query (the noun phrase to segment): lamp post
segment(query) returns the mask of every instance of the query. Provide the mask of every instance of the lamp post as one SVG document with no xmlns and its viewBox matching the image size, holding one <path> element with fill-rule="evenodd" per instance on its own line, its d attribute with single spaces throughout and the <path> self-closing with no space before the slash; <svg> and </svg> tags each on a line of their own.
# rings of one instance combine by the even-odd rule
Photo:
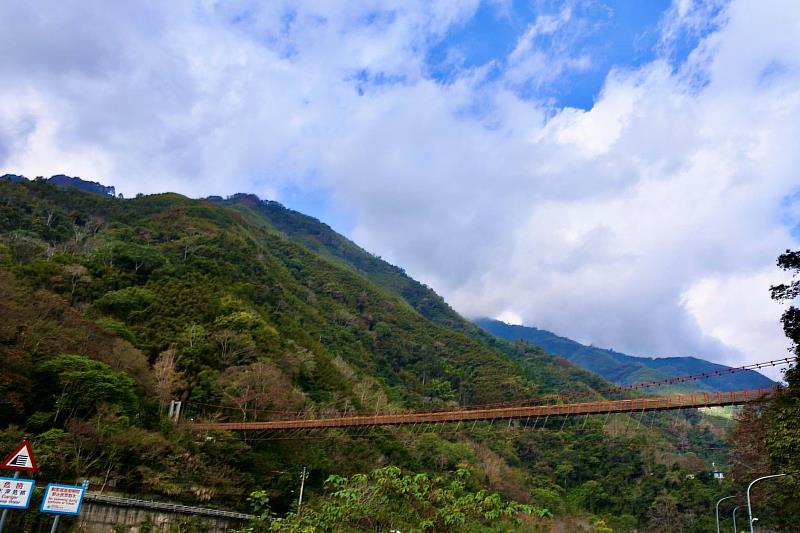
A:
<svg viewBox="0 0 800 533">
<path fill-rule="evenodd" d="M 790 475 L 792 474 L 786 473 L 779 474 L 769 475 L 757 478 L 749 483 L 747 490 L 747 504 L 748 508 L 749 528 L 751 533 L 754 533 L 753 520 L 750 498 L 750 491 L 752 486 L 756 483 L 762 480 L 781 477 Z"/>
<path fill-rule="evenodd" d="M 737 533 L 736 522 L 736 511 L 738 510 L 739 506 L 735 506 L 732 513 L 733 517 L 733 529 L 734 533 Z"/>
<path fill-rule="evenodd" d="M 717 533 L 720 533 L 720 527 L 719 510 L 719 506 L 721 502 L 727 499 L 734 498 L 735 494 L 730 496 L 724 497 L 717 501 L 716 506 L 716 519 Z"/>
</svg>

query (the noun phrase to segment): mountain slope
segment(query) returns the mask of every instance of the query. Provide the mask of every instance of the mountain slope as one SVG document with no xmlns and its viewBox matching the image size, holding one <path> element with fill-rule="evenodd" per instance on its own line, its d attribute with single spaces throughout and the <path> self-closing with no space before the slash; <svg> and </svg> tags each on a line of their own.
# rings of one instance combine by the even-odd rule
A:
<svg viewBox="0 0 800 533">
<path fill-rule="evenodd" d="M 706 480 L 684 486 L 665 484 L 666 464 L 657 465 L 638 447 L 645 438 L 664 451 L 674 471 L 698 473 L 697 459 L 682 460 L 676 443 L 687 443 L 696 454 L 715 441 L 714 428 L 692 413 L 671 417 L 653 416 L 635 435 L 630 418 L 598 419 L 537 421 L 552 431 L 512 431 L 514 425 L 480 424 L 466 428 L 409 428 L 371 435 L 342 431 L 262 441 L 263 435 L 197 434 L 190 424 L 171 424 L 163 414 L 170 399 L 182 399 L 187 416 L 232 420 L 258 420 L 284 416 L 327 416 L 513 400 L 557 392 L 593 391 L 609 382 L 537 347 L 497 339 L 459 318 L 437 295 L 383 262 L 369 263 L 370 277 L 350 264 L 364 256 L 333 255 L 324 247 L 317 252 L 296 240 L 305 233 L 288 223 L 279 231 L 261 210 L 271 204 L 243 194 L 228 202 L 193 200 L 173 193 L 125 200 L 36 181 L 0 179 L 0 353 L 15 364 L 0 366 L 0 434 L 2 450 L 29 434 L 41 463 L 40 482 L 85 479 L 120 492 L 245 509 L 247 492 L 264 487 L 277 511 L 291 509 L 297 474 L 303 465 L 311 472 L 307 486 L 313 502 L 328 475 L 350 475 L 388 464 L 447 476 L 466 466 L 474 489 L 488 488 L 518 500 L 539 503 L 562 513 L 606 513 L 644 523 L 654 496 L 663 490 L 708 493 Z M 356 246 L 340 236 L 329 235 L 344 247 Z M 599 487 L 609 498 L 589 500 Z M 697 511 L 708 503 L 700 496 Z"/>
<path fill-rule="evenodd" d="M 444 299 L 429 287 L 408 276 L 404 269 L 393 265 L 370 253 L 336 232 L 326 224 L 314 218 L 288 208 L 275 201 L 263 200 L 252 194 L 237 194 L 225 199 L 213 196 L 209 201 L 235 208 L 253 224 L 262 224 L 281 233 L 309 250 L 365 277 L 379 287 L 400 298 L 418 313 L 429 320 L 448 329 L 468 336 L 494 351 L 501 353 L 519 365 L 527 377 L 543 385 L 546 390 L 565 390 L 576 386 L 597 389 L 606 387 L 599 375 L 582 371 L 581 367 L 570 365 L 556 359 L 537 346 L 514 344 L 489 333 L 462 317 L 446 303 Z"/>
<path fill-rule="evenodd" d="M 585 369 L 599 374 L 613 383 L 622 384 L 629 384 L 727 369 L 728 367 L 693 357 L 677 357 L 653 358 L 632 356 L 609 350 L 584 345 L 567 338 L 556 335 L 550 332 L 532 327 L 512 325 L 499 321 L 488 319 L 476 320 L 477 325 L 496 336 L 510 341 L 523 340 L 541 347 L 550 353 L 564 357 Z M 727 391 L 761 388 L 768 388 L 774 385 L 773 381 L 754 371 L 746 371 L 724 376 L 717 376 L 685 384 L 681 386 L 702 390 Z"/>
<path fill-rule="evenodd" d="M 348 267 L 365 276 L 373 283 L 392 293 L 401 297 L 419 313 L 430 320 L 449 328 L 468 333 L 489 343 L 495 343 L 494 339 L 456 313 L 443 299 L 430 288 L 408 276 L 402 268 L 392 265 L 363 249 L 353 242 L 336 232 L 326 224 L 314 218 L 285 207 L 280 203 L 272 201 L 262 201 L 253 195 L 237 194 L 223 201 L 220 197 L 214 201 L 236 208 L 245 208 L 257 214 L 271 227 L 312 251 Z"/>
<path fill-rule="evenodd" d="M 347 266 L 365 276 L 377 285 L 401 297 L 419 313 L 429 319 L 448 328 L 465 333 L 517 360 L 520 348 L 494 340 L 498 338 L 513 342 L 522 338 L 549 353 L 566 358 L 582 368 L 600 375 L 613 383 L 629 384 L 726 368 L 694 357 L 642 358 L 587 346 L 532 327 L 531 339 L 514 331 L 504 334 L 493 329 L 480 321 L 473 324 L 459 315 L 433 290 L 408 276 L 403 269 L 390 264 L 368 252 L 336 232 L 321 221 L 285 207 L 277 202 L 260 200 L 252 195 L 240 194 L 226 199 L 216 198 L 217 202 L 260 214 L 269 226 L 283 233 L 296 242 L 315 252 Z M 677 385 L 671 390 L 737 390 L 770 386 L 775 383 L 754 371 L 710 379 L 704 382 Z"/>
<path fill-rule="evenodd" d="M 45 477 L 66 471 L 69 478 L 99 477 L 129 492 L 164 494 L 187 500 L 213 497 L 222 501 L 244 501 L 242 490 L 268 484 L 282 506 L 290 502 L 294 475 L 283 476 L 284 464 L 304 464 L 317 473 L 310 490 L 320 486 L 327 473 L 349 474 L 371 469 L 391 457 L 400 465 L 428 466 L 428 452 L 400 446 L 391 437 L 366 442 L 341 434 L 330 441 L 255 443 L 228 458 L 210 443 L 197 447 L 190 434 L 147 432 L 159 427 L 159 413 L 172 398 L 182 399 L 188 416 L 212 416 L 231 420 L 271 418 L 284 411 L 324 414 L 364 413 L 413 407 L 440 408 L 461 403 L 483 403 L 525 398 L 560 389 L 590 390 L 583 382 L 604 383 L 599 378 L 540 353 L 542 379 L 481 342 L 425 319 L 403 300 L 377 286 L 353 270 L 310 251 L 268 227 L 248 223 L 242 211 L 169 193 L 126 200 L 68 188 L 61 190 L 43 181 L 0 180 L 0 293 L 5 294 L 0 349 L 15 365 L 0 367 L 0 442 L 16 439 L 12 423 L 32 435 L 38 450 L 53 448 L 53 453 L 41 452 Z M 61 449 L 88 450 L 94 458 L 89 465 Z M 456 456 L 478 466 L 482 463 L 463 445 Z M 211 468 L 230 473 L 222 482 L 206 475 Z M 98 387 L 81 387 L 91 375 Z M 194 465 L 191 476 L 181 468 L 188 461 Z M 147 458 L 148 447 L 158 450 L 158 457 Z M 426 445 L 444 446 L 435 436 Z M 111 393 L 119 387 L 125 397 Z"/>
</svg>

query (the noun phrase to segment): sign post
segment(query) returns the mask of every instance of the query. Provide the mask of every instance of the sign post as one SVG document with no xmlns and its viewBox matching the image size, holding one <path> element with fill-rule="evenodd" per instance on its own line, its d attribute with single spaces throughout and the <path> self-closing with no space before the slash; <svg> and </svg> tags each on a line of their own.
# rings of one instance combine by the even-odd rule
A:
<svg viewBox="0 0 800 533">
<path fill-rule="evenodd" d="M 35 484 L 35 480 L 25 479 L 18 479 L 21 471 L 33 473 L 38 470 L 30 445 L 27 440 L 23 440 L 22 444 L 0 464 L 0 469 L 15 470 L 14 478 L 0 478 L 0 506 L 3 510 L 0 516 L 0 533 L 3 531 L 9 509 L 27 509 Z"/>
<path fill-rule="evenodd" d="M 58 523 L 61 515 L 75 515 L 79 514 L 85 491 L 85 486 L 76 486 L 56 484 L 51 483 L 47 485 L 40 509 L 40 512 L 55 515 L 51 533 L 55 533 L 58 527 Z"/>
</svg>

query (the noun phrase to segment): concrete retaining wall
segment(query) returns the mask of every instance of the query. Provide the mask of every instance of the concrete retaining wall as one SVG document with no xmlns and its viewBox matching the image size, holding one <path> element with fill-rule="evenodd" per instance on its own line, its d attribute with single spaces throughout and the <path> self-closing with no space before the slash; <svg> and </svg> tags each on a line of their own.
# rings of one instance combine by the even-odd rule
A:
<svg viewBox="0 0 800 533">
<path fill-rule="evenodd" d="M 96 495 L 87 493 L 74 531 L 82 533 L 227 533 L 234 528 L 241 528 L 250 517 L 249 515 L 211 509 L 198 508 L 152 501 Z"/>
</svg>

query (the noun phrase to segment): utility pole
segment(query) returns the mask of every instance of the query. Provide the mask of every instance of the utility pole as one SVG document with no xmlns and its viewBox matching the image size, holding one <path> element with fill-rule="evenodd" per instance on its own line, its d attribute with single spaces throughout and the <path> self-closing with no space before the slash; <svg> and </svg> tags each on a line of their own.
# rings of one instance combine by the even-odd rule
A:
<svg viewBox="0 0 800 533">
<path fill-rule="evenodd" d="M 298 516 L 300 516 L 303 498 L 304 487 L 304 483 L 308 476 L 309 475 L 307 471 L 305 465 L 302 470 L 301 477 L 301 484 L 298 505 Z"/>
</svg>

